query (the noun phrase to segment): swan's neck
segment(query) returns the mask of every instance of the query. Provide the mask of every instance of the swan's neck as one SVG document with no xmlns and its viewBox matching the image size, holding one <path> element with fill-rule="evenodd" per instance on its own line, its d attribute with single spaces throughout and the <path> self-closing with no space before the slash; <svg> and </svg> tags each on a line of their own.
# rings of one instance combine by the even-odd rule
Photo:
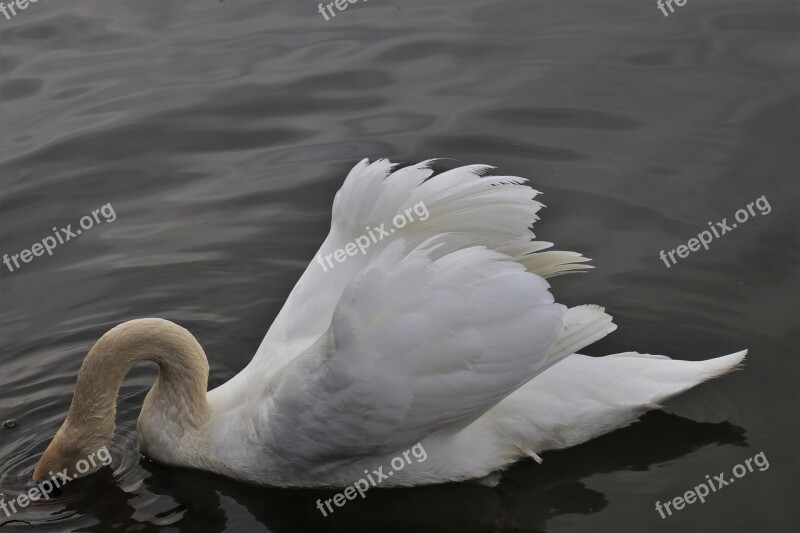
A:
<svg viewBox="0 0 800 533">
<path fill-rule="evenodd" d="M 146 398 L 138 421 L 139 441 L 154 449 L 157 460 L 162 447 L 179 446 L 198 433 L 211 417 L 206 395 L 208 376 L 208 363 L 202 348 L 188 331 L 166 320 L 148 318 L 126 322 L 112 329 L 100 338 L 90 351 L 80 369 L 75 392 L 67 418 L 37 466 L 34 476 L 52 469 L 72 468 L 75 462 L 111 443 L 114 434 L 117 398 L 123 379 L 133 365 L 142 361 L 154 361 L 159 367 L 158 377 Z"/>
</svg>

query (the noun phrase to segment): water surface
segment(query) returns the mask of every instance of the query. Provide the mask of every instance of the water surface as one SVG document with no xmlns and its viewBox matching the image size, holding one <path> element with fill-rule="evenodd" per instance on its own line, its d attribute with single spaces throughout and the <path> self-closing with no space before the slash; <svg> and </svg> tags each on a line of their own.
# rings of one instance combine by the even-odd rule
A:
<svg viewBox="0 0 800 533">
<path fill-rule="evenodd" d="M 93 342 L 114 324 L 147 315 L 176 321 L 197 335 L 211 361 L 210 387 L 224 383 L 246 365 L 288 293 L 328 231 L 331 202 L 348 169 L 363 157 L 410 162 L 444 156 L 441 166 L 488 162 L 506 174 L 529 177 L 546 205 L 536 236 L 595 258 L 590 274 L 554 279 L 553 292 L 564 304 L 601 303 L 615 318 L 619 330 L 587 351 L 593 355 L 635 350 L 697 360 L 750 348 L 746 369 L 690 391 L 633 426 L 581 446 L 513 466 L 498 489 L 466 484 L 377 491 L 323 519 L 313 503 L 332 491 L 294 491 L 255 487 L 205 473 L 156 465 L 137 455 L 134 422 L 156 370 L 137 366 L 121 391 L 112 467 L 14 515 L 8 531 L 475 531 L 797 531 L 798 336 L 798 3 L 790 1 L 690 1 L 665 18 L 653 2 L 376 0 L 355 3 L 327 23 L 313 2 L 85 0 L 31 4 L 8 21 L 0 15 L 0 252 L 14 254 L 110 202 L 116 216 L 12 272 L 0 263 L 0 419 L 18 423 L 0 431 L 0 490 L 8 500 L 27 489 L 31 470 L 66 414 L 80 363 Z M 763 451 L 771 466 L 663 520 L 653 507 Z M 671 250 L 763 195 L 772 208 L 667 269 L 659 250 Z"/>
</svg>

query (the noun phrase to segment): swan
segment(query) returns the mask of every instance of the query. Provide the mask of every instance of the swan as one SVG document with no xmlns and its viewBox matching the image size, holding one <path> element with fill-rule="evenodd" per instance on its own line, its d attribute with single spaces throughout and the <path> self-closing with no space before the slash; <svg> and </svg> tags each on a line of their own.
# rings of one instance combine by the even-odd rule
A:
<svg viewBox="0 0 800 533">
<path fill-rule="evenodd" d="M 435 174 L 429 161 L 401 168 L 385 159 L 372 162 L 364 159 L 351 170 L 333 201 L 331 231 L 289 296 L 248 366 L 224 384 L 207 392 L 209 365 L 203 349 L 189 331 L 165 319 L 134 319 L 110 329 L 92 347 L 81 366 L 68 414 L 34 469 L 33 478 L 40 482 L 56 471 L 76 474 L 75 463 L 111 442 L 114 434 L 117 395 L 127 371 L 139 361 L 154 361 L 160 369 L 137 418 L 137 437 L 141 454 L 161 463 L 205 470 L 247 482 L 282 487 L 345 487 L 414 445 L 422 448 L 427 456 L 382 479 L 382 486 L 406 486 L 492 478 L 515 461 L 528 457 L 541 462 L 541 452 L 573 446 L 629 424 L 670 397 L 740 366 L 747 350 L 704 361 L 673 360 L 666 356 L 629 352 L 593 358 L 576 352 L 617 329 L 602 307 L 587 304 L 569 308 L 555 302 L 545 278 L 590 268 L 581 253 L 547 250 L 553 244 L 534 240 L 530 230 L 542 205 L 524 178 L 492 175 L 490 165 L 470 165 Z"/>
</svg>

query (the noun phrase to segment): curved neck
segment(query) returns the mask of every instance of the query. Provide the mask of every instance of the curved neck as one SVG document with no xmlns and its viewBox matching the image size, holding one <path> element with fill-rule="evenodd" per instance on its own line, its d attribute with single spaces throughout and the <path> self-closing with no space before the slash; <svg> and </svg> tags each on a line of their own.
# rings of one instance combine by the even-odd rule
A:
<svg viewBox="0 0 800 533">
<path fill-rule="evenodd" d="M 56 434 L 34 470 L 34 479 L 40 481 L 53 471 L 73 471 L 77 462 L 109 445 L 114 437 L 117 396 L 124 378 L 133 365 L 142 361 L 153 361 L 159 366 L 159 374 L 144 403 L 138 422 L 140 443 L 145 432 L 159 451 L 173 454 L 186 437 L 198 434 L 211 416 L 206 394 L 209 371 L 207 359 L 199 343 L 187 330 L 167 320 L 148 318 L 124 322 L 104 334 L 90 350 L 81 367 L 68 416 Z"/>
<path fill-rule="evenodd" d="M 122 323 L 104 334 L 90 350 L 80 369 L 75 392 L 65 424 L 83 437 L 92 436 L 106 440 L 101 446 L 109 443 L 114 433 L 117 398 L 123 379 L 134 364 L 144 361 L 154 361 L 159 367 L 158 376 L 143 405 L 140 419 L 158 414 L 183 427 L 199 427 L 209 418 L 209 411 L 206 395 L 209 370 L 207 359 L 201 346 L 187 330 L 171 322 L 162 319 L 146 318 Z"/>
</svg>

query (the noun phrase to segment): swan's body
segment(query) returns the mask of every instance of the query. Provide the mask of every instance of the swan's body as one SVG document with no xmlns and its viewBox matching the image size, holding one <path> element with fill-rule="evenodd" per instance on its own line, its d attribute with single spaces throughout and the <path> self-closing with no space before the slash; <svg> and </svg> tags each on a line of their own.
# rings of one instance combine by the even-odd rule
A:
<svg viewBox="0 0 800 533">
<path fill-rule="evenodd" d="M 627 424 L 665 399 L 732 369 L 744 359 L 745 351 L 697 363 L 629 352 L 595 359 L 575 353 L 615 329 L 610 317 L 596 306 L 565 307 L 554 302 L 545 277 L 583 268 L 584 257 L 572 252 L 541 252 L 550 244 L 530 240 L 529 230 L 541 205 L 519 177 L 481 176 L 489 167 L 463 167 L 435 176 L 425 163 L 395 171 L 388 161 L 362 162 L 353 169 L 335 199 L 331 232 L 289 297 L 250 364 L 229 382 L 207 393 L 208 364 L 202 349 L 187 330 L 161 319 L 137 319 L 113 328 L 95 344 L 82 366 L 69 415 L 35 470 L 34 479 L 44 479 L 49 471 L 72 470 L 76 462 L 112 440 L 117 390 L 131 365 L 143 359 L 158 362 L 160 374 L 145 401 L 137 426 L 142 453 L 164 463 L 203 469 L 255 483 L 282 486 L 347 486 L 382 465 L 387 470 L 392 459 L 419 442 L 427 455 L 380 482 L 382 486 L 426 484 L 485 477 L 524 457 L 577 444 Z M 412 212 L 416 219 L 381 239 L 372 238 L 368 248 L 327 269 L 321 260 L 385 223 L 387 232 L 395 215 Z"/>
</svg>

